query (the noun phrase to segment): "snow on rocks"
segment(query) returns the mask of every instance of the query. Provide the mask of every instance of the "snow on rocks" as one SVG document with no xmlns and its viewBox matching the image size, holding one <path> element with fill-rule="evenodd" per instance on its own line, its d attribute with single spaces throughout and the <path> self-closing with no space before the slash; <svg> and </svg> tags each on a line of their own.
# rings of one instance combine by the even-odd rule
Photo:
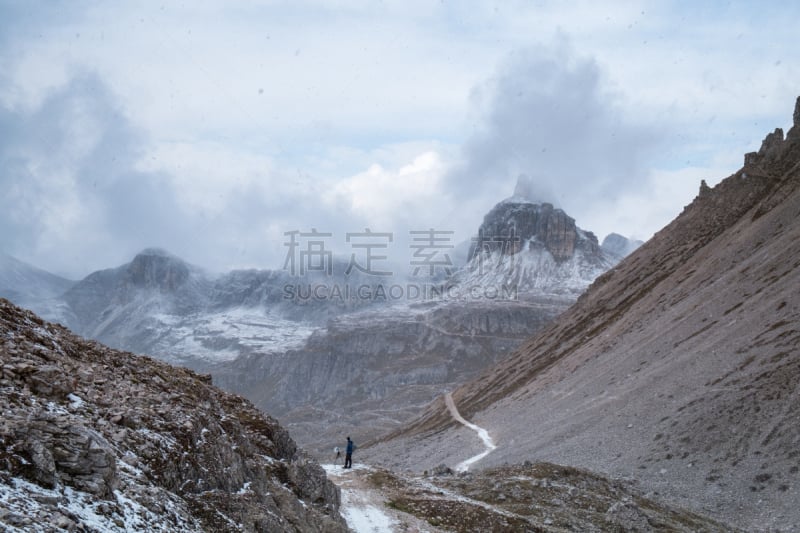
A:
<svg viewBox="0 0 800 533">
<path fill-rule="evenodd" d="M 338 515 L 339 492 L 316 463 L 302 456 L 284 428 L 243 399 L 213 388 L 206 376 L 77 338 L 62 327 L 46 323 L 0 298 L 0 474 L 0 529 L 14 531 L 92 530 L 105 531 L 288 531 L 303 530 L 346 531 L 344 520 Z"/>
</svg>

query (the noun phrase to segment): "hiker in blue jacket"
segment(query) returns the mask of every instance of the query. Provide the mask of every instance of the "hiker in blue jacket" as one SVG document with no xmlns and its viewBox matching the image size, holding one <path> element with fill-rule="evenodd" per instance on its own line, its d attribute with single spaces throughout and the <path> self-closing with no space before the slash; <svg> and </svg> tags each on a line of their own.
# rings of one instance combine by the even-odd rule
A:
<svg viewBox="0 0 800 533">
<path fill-rule="evenodd" d="M 355 448 L 354 443 L 348 435 L 347 440 L 347 444 L 345 452 L 346 452 L 345 459 L 344 468 L 352 468 L 352 454 Z"/>
</svg>

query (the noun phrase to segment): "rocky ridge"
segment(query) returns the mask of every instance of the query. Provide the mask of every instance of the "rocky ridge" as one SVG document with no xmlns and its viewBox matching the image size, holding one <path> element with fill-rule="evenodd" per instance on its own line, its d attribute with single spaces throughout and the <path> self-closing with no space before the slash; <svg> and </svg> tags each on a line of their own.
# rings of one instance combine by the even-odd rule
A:
<svg viewBox="0 0 800 533">
<path fill-rule="evenodd" d="M 10 531 L 102 530 L 197 531 L 347 531 L 338 511 L 339 493 L 319 465 L 303 456 L 285 430 L 242 398 L 227 394 L 210 385 L 210 378 L 147 358 L 113 350 L 98 343 L 76 337 L 60 326 L 46 323 L 33 314 L 0 299 L 0 408 L 4 414 L 0 424 L 0 522 Z"/>
</svg>

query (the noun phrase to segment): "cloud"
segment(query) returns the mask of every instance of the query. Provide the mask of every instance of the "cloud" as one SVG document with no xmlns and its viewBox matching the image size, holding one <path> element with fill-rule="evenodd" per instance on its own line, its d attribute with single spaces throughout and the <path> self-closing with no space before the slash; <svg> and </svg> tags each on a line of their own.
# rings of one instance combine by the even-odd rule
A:
<svg viewBox="0 0 800 533">
<path fill-rule="evenodd" d="M 371 223 L 390 230 L 397 227 L 420 229 L 413 226 L 424 222 L 430 223 L 428 214 L 436 210 L 438 204 L 444 200 L 440 182 L 446 167 L 439 154 L 433 151 L 429 151 L 416 156 L 411 162 L 396 169 L 388 169 L 378 164 L 372 164 L 367 170 L 336 183 L 328 197 L 330 202 L 348 205 L 353 212 L 358 213 Z"/>
<path fill-rule="evenodd" d="M 37 261 L 47 256 L 47 265 L 65 274 L 75 274 L 84 267 L 87 255 L 111 265 L 146 242 L 158 245 L 178 240 L 186 234 L 186 228 L 175 214 L 180 211 L 167 175 L 136 170 L 135 163 L 141 152 L 143 141 L 118 108 L 110 91 L 94 74 L 82 72 L 75 75 L 69 83 L 48 95 L 34 111 L 0 109 L 0 164 L 4 170 L 0 177 L 0 188 L 6 192 L 0 200 L 0 247 L 11 253 Z"/>
<path fill-rule="evenodd" d="M 311 2 L 203 3 L 190 8 L 151 0 L 136 5 L 54 2 L 32 6 L 0 1 L 0 97 L 0 187 L 0 247 L 45 268 L 81 276 L 91 269 L 122 263 L 142 247 L 157 245 L 211 269 L 282 265 L 284 231 L 317 228 L 340 235 L 366 227 L 400 234 L 420 226 L 457 230 L 459 239 L 469 237 L 493 204 L 512 193 L 519 173 L 530 176 L 526 194 L 561 205 L 585 228 L 602 235 L 612 230 L 647 237 L 675 216 L 696 191 L 701 177 L 711 184 L 738 166 L 742 152 L 757 148 L 764 133 L 783 123 L 796 95 L 798 48 L 792 46 L 797 8 L 707 7 L 690 14 L 667 3 L 628 3 L 610 8 L 586 1 L 566 7 L 556 2 L 502 4 Z M 534 27 L 536 38 L 554 44 L 530 46 Z"/>
<path fill-rule="evenodd" d="M 5 170 L 0 176 L 0 186 L 7 193 L 0 198 L 0 249 L 42 267 L 77 278 L 95 269 L 123 264 L 142 248 L 158 246 L 214 271 L 245 267 L 276 268 L 283 263 L 285 231 L 317 229 L 334 234 L 332 248 L 346 254 L 345 234 L 366 229 L 399 233 L 395 247 L 403 247 L 401 233 L 430 226 L 441 214 L 431 207 L 443 197 L 438 185 L 445 168 L 436 143 L 409 143 L 367 151 L 334 149 L 318 158 L 309 160 L 304 170 L 279 165 L 269 156 L 244 147 L 217 142 L 155 142 L 131 124 L 111 89 L 94 73 L 78 72 L 64 85 L 52 91 L 33 110 L 0 108 L 0 164 Z M 343 158 L 356 172 L 340 175 Z"/>
<path fill-rule="evenodd" d="M 657 146 L 658 135 L 655 130 L 627 119 L 618 101 L 621 97 L 609 90 L 601 70 L 593 59 L 577 56 L 563 36 L 552 46 L 538 46 L 515 51 L 504 60 L 493 77 L 476 88 L 473 93 L 476 127 L 463 148 L 463 159 L 448 178 L 463 198 L 490 194 L 510 196 L 519 174 L 529 175 L 526 185 L 528 195 L 539 201 L 548 201 L 574 211 L 584 211 L 593 204 L 606 201 L 620 191 L 643 186 L 647 175 L 646 158 Z"/>
</svg>

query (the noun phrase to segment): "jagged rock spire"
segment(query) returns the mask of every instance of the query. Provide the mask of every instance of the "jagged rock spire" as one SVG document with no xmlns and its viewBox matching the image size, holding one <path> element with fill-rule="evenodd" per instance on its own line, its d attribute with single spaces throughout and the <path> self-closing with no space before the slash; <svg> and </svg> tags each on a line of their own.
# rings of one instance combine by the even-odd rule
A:
<svg viewBox="0 0 800 533">
<path fill-rule="evenodd" d="M 800 127 L 800 97 L 799 95 L 796 101 L 796 104 L 793 117 L 793 124 L 795 128 Z"/>
<path fill-rule="evenodd" d="M 790 139 L 795 140 L 800 138 L 800 96 L 798 96 L 795 107 L 793 117 L 793 127 L 789 131 L 787 135 L 787 140 Z"/>
<path fill-rule="evenodd" d="M 789 141 L 794 142 L 800 140 L 800 96 L 796 101 L 793 117 L 793 126 L 788 132 L 785 137 L 782 128 L 777 128 L 771 133 L 767 134 L 758 152 L 752 152 L 745 154 L 744 162 L 745 166 L 758 165 L 767 162 L 775 160 L 781 157 Z"/>
</svg>

